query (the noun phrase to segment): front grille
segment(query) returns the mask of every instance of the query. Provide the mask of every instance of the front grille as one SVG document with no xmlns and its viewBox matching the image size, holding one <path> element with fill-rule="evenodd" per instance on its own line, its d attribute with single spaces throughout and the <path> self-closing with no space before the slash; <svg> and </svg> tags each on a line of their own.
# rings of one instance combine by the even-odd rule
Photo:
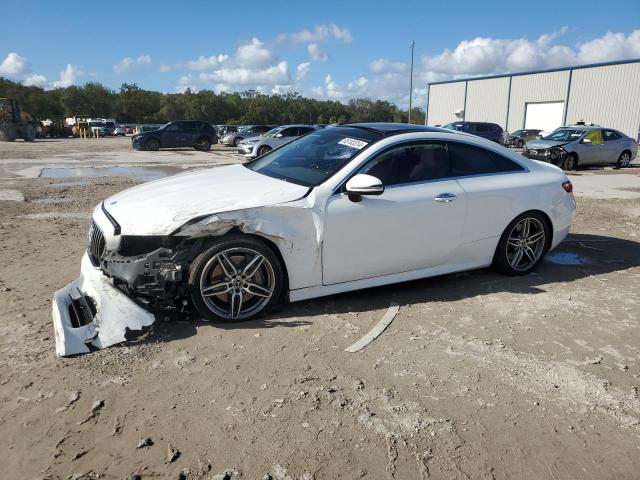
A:
<svg viewBox="0 0 640 480">
<path fill-rule="evenodd" d="M 89 257 L 91 261 L 94 266 L 99 266 L 100 262 L 105 250 L 106 244 L 105 238 L 102 232 L 98 226 L 92 221 L 89 231 L 88 238 L 88 246 L 87 250 Z"/>
</svg>

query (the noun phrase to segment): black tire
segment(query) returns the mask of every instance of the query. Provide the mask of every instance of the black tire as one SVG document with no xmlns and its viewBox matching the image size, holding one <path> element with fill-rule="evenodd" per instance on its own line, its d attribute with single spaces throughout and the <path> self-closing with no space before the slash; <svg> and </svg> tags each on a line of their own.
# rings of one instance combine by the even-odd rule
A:
<svg viewBox="0 0 640 480">
<path fill-rule="evenodd" d="M 625 152 L 622 152 L 616 163 L 616 167 L 619 168 L 625 168 L 629 166 L 631 161 L 631 152 L 627 151 L 623 151 Z"/>
<path fill-rule="evenodd" d="M 236 234 L 214 239 L 205 250 L 198 255 L 190 266 L 188 284 L 191 300 L 196 310 L 203 318 L 214 321 L 233 322 L 250 320 L 266 314 L 280 301 L 285 283 L 284 271 L 279 259 L 275 252 L 262 241 L 254 237 Z M 253 255 L 254 260 L 258 255 L 262 257 L 262 262 L 256 271 L 249 276 L 240 278 L 246 268 L 253 261 L 248 258 Z M 240 295 L 241 306 L 235 318 L 231 307 L 232 295 Z M 228 263 L 225 268 L 220 262 L 226 262 L 225 257 L 230 260 L 239 277 L 225 275 L 225 269 L 230 271 Z M 260 287 L 260 292 L 271 292 L 269 299 L 264 295 L 252 295 L 247 285 L 253 285 L 249 288 Z M 221 290 L 219 294 L 202 295 L 203 289 Z M 214 285 L 207 285 L 210 281 Z M 220 288 L 227 288 L 223 292 Z"/>
<path fill-rule="evenodd" d="M 566 157 L 562 164 L 562 169 L 566 171 L 571 171 L 576 170 L 579 164 L 577 155 L 575 153 L 571 153 L 566 156 Z"/>
<path fill-rule="evenodd" d="M 26 142 L 32 142 L 35 140 L 36 136 L 36 132 L 34 127 L 30 123 L 23 128 L 22 137 Z"/>
<path fill-rule="evenodd" d="M 209 151 L 211 147 L 211 143 L 209 139 L 205 137 L 201 137 L 203 138 L 198 139 L 195 145 L 194 146 L 195 149 L 199 151 Z"/>
<path fill-rule="evenodd" d="M 257 156 L 261 156 L 264 155 L 272 150 L 271 147 L 267 146 L 268 145 L 264 145 L 260 147 L 257 152 Z"/>
<path fill-rule="evenodd" d="M 147 140 L 144 145 L 145 146 L 145 150 L 152 151 L 158 151 L 160 147 L 160 144 L 158 140 L 154 138 L 150 138 L 152 139 Z"/>
<path fill-rule="evenodd" d="M 232 145 L 235 149 L 237 147 L 239 142 L 242 140 L 237 137 L 235 137 L 232 143 Z"/>
<path fill-rule="evenodd" d="M 16 133 L 15 124 L 6 122 L 8 123 L 0 123 L 0 141 L 5 142 L 11 142 L 15 141 L 16 137 Z"/>
<path fill-rule="evenodd" d="M 513 276 L 525 275 L 533 271 L 542 260 L 548 249 L 551 242 L 552 229 L 547 219 L 542 213 L 535 211 L 527 211 L 515 218 L 507 227 L 503 233 L 495 251 L 492 266 L 495 270 L 506 275 Z M 539 239 L 539 243 L 534 244 L 528 244 L 530 250 L 533 254 L 525 253 L 524 248 L 519 258 L 526 260 L 519 268 L 514 268 L 513 263 L 516 259 L 519 246 L 514 246 L 513 243 L 518 241 L 518 235 L 522 240 L 522 232 L 517 230 L 527 218 L 530 223 L 529 231 L 534 237 L 540 231 L 544 232 L 543 236 Z M 535 225 L 535 229 L 531 228 Z"/>
<path fill-rule="evenodd" d="M 519 148 L 523 148 L 524 146 L 524 141 L 522 139 L 518 139 L 516 142 L 516 147 Z"/>
</svg>

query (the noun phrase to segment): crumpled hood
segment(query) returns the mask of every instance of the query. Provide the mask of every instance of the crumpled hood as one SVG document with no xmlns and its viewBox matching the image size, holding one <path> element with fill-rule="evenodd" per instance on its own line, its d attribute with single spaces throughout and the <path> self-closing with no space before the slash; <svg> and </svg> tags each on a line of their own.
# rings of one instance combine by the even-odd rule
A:
<svg viewBox="0 0 640 480">
<path fill-rule="evenodd" d="M 558 146 L 563 145 L 570 142 L 562 141 L 556 141 L 537 139 L 535 140 L 531 140 L 526 143 L 526 147 L 529 149 L 547 149 L 554 146 Z"/>
<path fill-rule="evenodd" d="M 296 200 L 304 196 L 309 191 L 306 187 L 269 177 L 255 172 L 241 165 L 231 165 L 181 174 L 143 184 L 121 192 L 105 200 L 104 206 L 109 214 L 120 224 L 122 235 L 167 235 L 195 217 L 218 213 L 279 204 Z"/>
</svg>

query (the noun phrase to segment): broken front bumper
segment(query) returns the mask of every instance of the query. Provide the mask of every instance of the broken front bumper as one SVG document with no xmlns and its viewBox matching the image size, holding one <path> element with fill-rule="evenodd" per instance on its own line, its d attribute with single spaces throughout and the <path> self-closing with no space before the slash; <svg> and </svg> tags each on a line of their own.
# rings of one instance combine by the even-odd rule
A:
<svg viewBox="0 0 640 480">
<path fill-rule="evenodd" d="M 103 275 L 100 269 L 93 266 L 86 252 L 82 259 L 80 277 L 54 293 L 53 304 L 53 318 L 57 355 L 64 356 L 90 352 L 92 348 L 104 348 L 126 340 L 125 335 L 128 330 L 139 330 L 154 323 L 154 315 L 141 307 L 112 285 L 111 281 Z"/>
</svg>

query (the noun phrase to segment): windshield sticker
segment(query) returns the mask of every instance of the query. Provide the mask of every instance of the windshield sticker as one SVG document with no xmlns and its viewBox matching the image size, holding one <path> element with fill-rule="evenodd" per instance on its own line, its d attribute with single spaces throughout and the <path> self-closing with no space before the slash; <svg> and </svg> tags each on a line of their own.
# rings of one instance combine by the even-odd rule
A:
<svg viewBox="0 0 640 480">
<path fill-rule="evenodd" d="M 361 140 L 350 138 L 347 137 L 338 142 L 338 144 L 348 146 L 359 150 L 366 146 L 368 142 L 363 141 Z"/>
</svg>

